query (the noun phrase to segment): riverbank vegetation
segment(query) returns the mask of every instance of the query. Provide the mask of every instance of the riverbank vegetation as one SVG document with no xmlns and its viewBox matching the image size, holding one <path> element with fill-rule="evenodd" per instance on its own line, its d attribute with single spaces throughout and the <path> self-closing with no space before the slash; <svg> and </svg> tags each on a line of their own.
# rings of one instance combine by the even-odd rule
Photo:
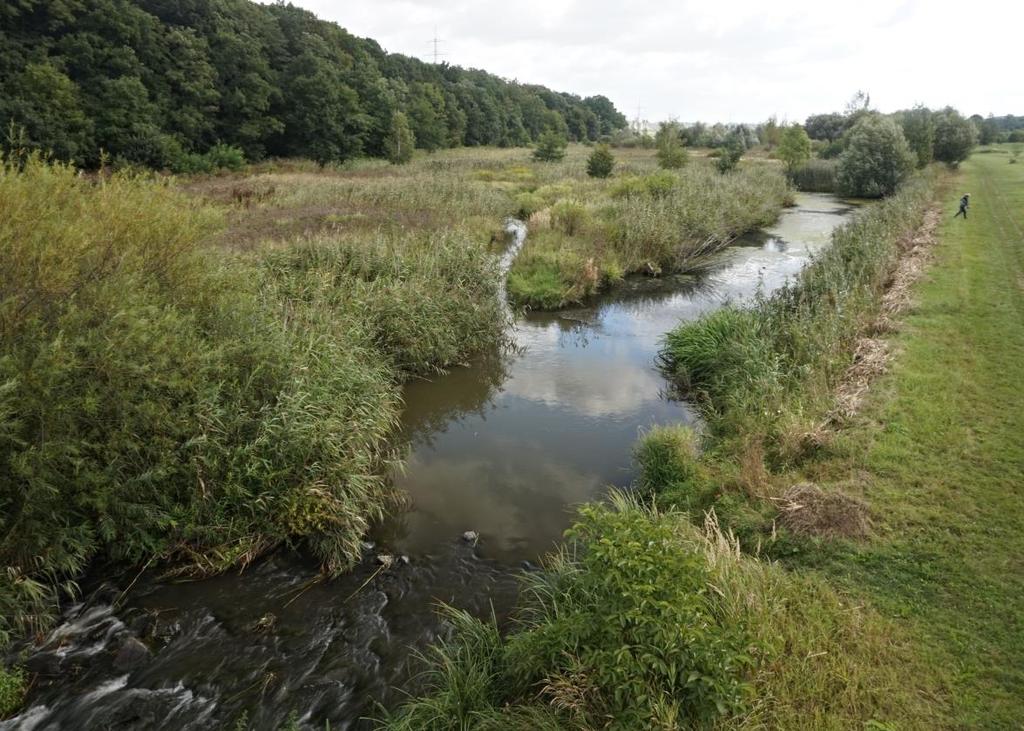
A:
<svg viewBox="0 0 1024 731">
<path fill-rule="evenodd" d="M 677 728 L 703 724 L 726 728 L 915 728 L 1008 727 L 1020 720 L 1021 643 L 1013 634 L 1022 585 L 1004 569 L 1018 552 L 1023 514 L 1013 497 L 1021 477 L 1019 327 L 1009 323 L 1019 299 L 1021 224 L 1014 219 L 1013 165 L 993 154 L 967 166 L 971 186 L 992 199 L 980 230 L 944 223 L 939 269 L 896 347 L 911 360 L 874 388 L 862 415 L 840 404 L 856 357 L 871 360 L 857 372 L 877 367 L 860 339 L 891 335 L 895 309 L 883 314 L 883 296 L 897 296 L 905 308 L 913 272 L 900 271 L 897 295 L 886 295 L 902 256 L 920 266 L 935 224 L 934 201 L 950 199 L 949 173 L 933 169 L 913 175 L 892 197 L 866 208 L 834 234 L 834 244 L 785 288 L 745 309 L 728 307 L 682 326 L 667 338 L 666 366 L 681 388 L 700 404 L 710 429 L 701 436 L 681 426 L 655 427 L 637 443 L 639 474 L 633 496 L 586 508 L 545 573 L 527 575 L 519 612 L 504 640 L 494 625 L 454 613 L 452 637 L 437 648 L 427 671 L 427 692 L 383 721 L 387 728 Z M 689 652 L 700 645 L 682 631 L 695 623 L 720 638 L 714 653 Z M 950 378 L 979 380 L 950 406 L 947 387 Z M 682 605 L 705 613 L 701 622 L 664 616 Z M 965 269 L 971 280 L 990 277 L 999 287 L 962 286 Z M 690 583 L 687 602 L 671 596 L 682 575 Z M 967 320 L 948 304 L 950 298 L 966 300 Z M 983 443 L 969 436 L 980 427 L 990 436 Z M 998 321 L 979 320 L 994 306 Z M 856 382 L 858 403 L 868 382 Z"/>
<path fill-rule="evenodd" d="M 633 155 L 629 163 L 620 166 L 615 178 L 597 178 L 582 176 L 577 156 L 560 169 L 543 170 L 544 177 L 516 181 L 510 176 L 506 182 L 519 188 L 519 211 L 530 223 L 530 236 L 509 273 L 508 290 L 514 303 L 534 308 L 550 309 L 581 301 L 627 275 L 637 272 L 655 276 L 665 273 L 699 270 L 710 262 L 712 256 L 745 232 L 773 223 L 784 206 L 792 202 L 790 189 L 780 172 L 769 166 L 750 164 L 733 174 L 721 175 L 706 161 L 699 161 L 678 170 L 652 170 L 650 156 Z"/>
<path fill-rule="evenodd" d="M 0 585 L 0 640 L 41 628 L 91 557 L 99 555 L 142 565 L 173 559 L 180 570 L 205 574 L 248 562 L 281 542 L 301 543 L 333 573 L 357 560 L 365 530 L 395 499 L 382 476 L 396 457 L 391 439 L 400 409 L 401 380 L 450 366 L 503 343 L 505 315 L 498 298 L 498 273 L 486 240 L 468 235 L 466 229 L 336 228 L 300 233 L 237 253 L 214 245 L 225 211 L 181 192 L 171 181 L 122 173 L 94 179 L 29 156 L 0 169 L 0 490 L 0 558 L 5 568 Z M 307 186 L 278 193 L 314 199 L 325 192 Z"/>
<path fill-rule="evenodd" d="M 941 724 L 941 710 L 930 705 L 937 692 L 903 638 L 877 612 L 849 600 L 818 578 L 790 573 L 778 565 L 747 556 L 711 515 L 695 526 L 685 513 L 644 508 L 633 499 L 617 496 L 609 504 L 585 506 L 578 522 L 567 533 L 569 543 L 540 572 L 526 575 L 520 609 L 510 633 L 504 640 L 494 625 L 451 611 L 453 636 L 434 649 L 426 679 L 428 691 L 382 721 L 388 729 L 671 729 L 695 727 L 734 728 L 844 728 L 908 714 Z"/>
</svg>

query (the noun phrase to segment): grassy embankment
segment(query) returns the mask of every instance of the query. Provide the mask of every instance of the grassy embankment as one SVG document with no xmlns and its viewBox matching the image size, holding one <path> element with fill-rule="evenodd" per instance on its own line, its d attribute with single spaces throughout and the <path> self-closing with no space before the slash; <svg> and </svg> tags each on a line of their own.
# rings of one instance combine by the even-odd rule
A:
<svg viewBox="0 0 1024 731">
<path fill-rule="evenodd" d="M 433 692 L 407 705 L 386 722 L 393 728 L 502 727 L 503 719 L 519 728 L 671 728 L 704 724 L 746 728 L 847 728 L 893 721 L 921 729 L 947 724 L 949 686 L 921 648 L 919 634 L 848 582 L 838 588 L 816 572 L 787 571 L 779 564 L 743 555 L 714 522 L 701 533 L 704 511 L 714 509 L 728 527 L 738 529 L 746 547 L 791 560 L 820 539 L 803 539 L 778 522 L 774 487 L 796 481 L 798 467 L 820 459 L 828 442 L 819 426 L 835 402 L 836 387 L 848 369 L 857 340 L 877 322 L 886 285 L 933 199 L 936 179 L 931 175 L 910 181 L 895 198 L 868 208 L 836 233 L 833 247 L 804 271 L 798 282 L 748 310 L 726 309 L 678 330 L 668 341 L 668 361 L 689 392 L 701 394 L 711 426 L 704 452 L 693 433 L 676 426 L 654 430 L 638 443 L 639 494 L 654 499 L 655 513 L 616 499 L 611 508 L 588 507 L 570 532 L 567 551 L 548 565 L 548 573 L 528 578 L 518 624 L 504 641 L 493 627 L 456 614 L 454 637 L 438 649 L 430 673 Z"/>
<path fill-rule="evenodd" d="M 872 388 L 860 414 L 846 419 L 839 430 L 818 427 L 844 363 L 829 357 L 783 361 L 789 371 L 806 362 L 810 367 L 789 398 L 772 396 L 788 389 L 754 352 L 792 353 L 778 344 L 804 342 L 782 327 L 770 308 L 754 319 L 774 329 L 750 333 L 751 323 L 723 330 L 715 349 L 722 364 L 713 363 L 700 345 L 731 316 L 725 314 L 677 332 L 669 342 L 669 357 L 684 378 L 705 391 L 717 439 L 706 462 L 722 488 L 697 500 L 714 503 L 743 530 L 755 534 L 778 519 L 783 527 L 765 547 L 794 570 L 808 569 L 876 607 L 909 638 L 926 676 L 907 675 L 907 684 L 924 680 L 943 691 L 932 701 L 941 716 L 932 720 L 907 707 L 891 717 L 899 727 L 1013 728 L 1024 722 L 1024 613 L 1024 573 L 1020 569 L 1024 515 L 1020 500 L 1024 474 L 1024 368 L 1021 364 L 1024 353 L 1024 171 L 998 147 L 975 153 L 956 180 L 957 188 L 944 186 L 934 266 L 914 291 L 911 309 L 886 349 L 894 354 L 890 371 Z M 970 220 L 952 220 L 956 200 L 965 189 L 974 195 Z M 795 497 L 786 488 L 809 480 L 823 491 Z M 849 362 L 850 339 L 832 351 Z M 664 497 L 686 502 L 680 491 L 669 489 Z M 869 359 L 878 349 L 860 350 Z"/>
</svg>

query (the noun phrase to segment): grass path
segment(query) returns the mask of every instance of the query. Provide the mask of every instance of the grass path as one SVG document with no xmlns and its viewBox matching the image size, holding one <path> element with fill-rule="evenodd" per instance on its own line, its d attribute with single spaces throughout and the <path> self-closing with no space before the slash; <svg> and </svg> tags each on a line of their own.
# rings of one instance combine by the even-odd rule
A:
<svg viewBox="0 0 1024 731">
<path fill-rule="evenodd" d="M 917 639 L 922 658 L 949 692 L 946 701 L 951 728 L 1024 728 L 1024 165 L 1009 165 L 1006 154 L 976 154 L 963 167 L 955 190 L 948 190 L 933 266 L 916 288 L 915 303 L 893 343 L 897 354 L 889 374 L 876 384 L 860 423 L 842 434 L 833 460 L 817 466 L 819 481 L 854 479 L 860 483 L 876 517 L 877 538 L 862 546 L 819 546 L 792 559 L 794 564 L 815 566 L 847 589 L 870 596 L 883 612 L 900 620 Z M 965 191 L 973 193 L 969 220 L 952 218 L 958 196 Z M 909 717 L 900 728 L 917 726 Z"/>
</svg>

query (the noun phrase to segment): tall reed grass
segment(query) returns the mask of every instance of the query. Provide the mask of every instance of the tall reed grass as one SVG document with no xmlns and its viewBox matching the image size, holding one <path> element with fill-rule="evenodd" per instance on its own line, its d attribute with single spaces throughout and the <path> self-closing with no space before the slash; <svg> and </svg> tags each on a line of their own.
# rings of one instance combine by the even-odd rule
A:
<svg viewBox="0 0 1024 731">
<path fill-rule="evenodd" d="M 359 240 L 326 236 L 239 258 L 203 245 L 218 224 L 218 217 L 165 182 L 123 174 L 91 182 L 70 168 L 34 160 L 0 169 L 0 564 L 0 640 L 43 625 L 59 594 L 95 554 L 136 563 L 175 558 L 198 573 L 246 563 L 276 544 L 302 542 L 332 573 L 346 569 L 360 554 L 360 538 L 394 499 L 382 476 L 396 456 L 390 444 L 400 408 L 399 383 L 408 375 L 437 371 L 501 342 L 503 327 L 494 260 L 481 245 L 456 234 L 384 234 Z"/>
<path fill-rule="evenodd" d="M 628 175 L 609 181 L 590 181 L 571 187 L 573 198 L 556 198 L 548 215 L 531 219 L 531 234 L 510 275 L 509 292 L 518 303 L 537 308 L 552 308 L 583 299 L 624 274 L 639 272 L 652 274 L 698 270 L 708 265 L 715 254 L 742 233 L 773 223 L 782 207 L 791 201 L 791 192 L 782 174 L 760 165 L 742 168 L 736 175 L 722 176 L 704 164 L 695 164 L 679 171 L 657 171 L 642 175 Z M 565 220 L 568 211 L 572 211 L 571 225 Z M 543 186 L 532 196 L 543 194 Z"/>
</svg>

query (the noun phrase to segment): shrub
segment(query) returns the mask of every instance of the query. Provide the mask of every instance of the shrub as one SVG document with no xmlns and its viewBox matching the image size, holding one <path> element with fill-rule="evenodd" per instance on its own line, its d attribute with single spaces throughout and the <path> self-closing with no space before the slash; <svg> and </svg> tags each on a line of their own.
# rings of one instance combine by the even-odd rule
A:
<svg viewBox="0 0 1024 731">
<path fill-rule="evenodd" d="M 564 200 L 558 202 L 551 207 L 551 223 L 553 227 L 560 230 L 568 236 L 572 236 L 578 233 L 586 219 L 587 213 L 586 207 L 578 201 Z"/>
<path fill-rule="evenodd" d="M 634 448 L 634 458 L 640 468 L 639 487 L 646 491 L 658 491 L 672 487 L 690 487 L 698 474 L 697 461 L 699 457 L 699 440 L 695 432 L 687 426 L 680 425 L 662 426 L 658 425 L 652 428 L 641 437 Z"/>
<path fill-rule="evenodd" d="M 536 193 L 524 192 L 517 195 L 515 199 L 516 211 L 516 216 L 521 219 L 525 220 L 530 218 L 535 213 L 543 209 L 546 205 L 544 199 Z"/>
<path fill-rule="evenodd" d="M 599 144 L 594 149 L 588 158 L 587 165 L 587 172 L 589 176 L 597 178 L 606 178 L 610 176 L 615 164 L 615 159 L 608 145 L 606 144 Z"/>
<path fill-rule="evenodd" d="M 801 191 L 810 192 L 833 193 L 837 188 L 837 163 L 832 160 L 812 159 L 792 172 L 791 178 L 794 185 Z"/>
<path fill-rule="evenodd" d="M 962 117 L 957 111 L 950 107 L 936 114 L 934 138 L 934 159 L 955 166 L 967 158 L 977 142 L 978 134 L 977 129 L 971 121 Z"/>
<path fill-rule="evenodd" d="M 681 143 L 677 141 L 659 147 L 656 155 L 660 167 L 669 170 L 682 168 L 689 162 L 689 155 Z"/>
<path fill-rule="evenodd" d="M 785 165 L 788 173 L 792 174 L 809 160 L 811 155 L 811 141 L 804 129 L 795 124 L 786 128 L 783 132 L 775 154 Z"/>
<path fill-rule="evenodd" d="M 730 132 L 722 148 L 716 163 L 717 170 L 723 174 L 727 173 L 735 169 L 745 151 L 745 144 L 742 135 L 735 131 Z"/>
<path fill-rule="evenodd" d="M 204 156 L 207 164 L 213 169 L 226 169 L 234 171 L 240 170 L 244 167 L 246 162 L 244 153 L 240 148 L 225 144 L 216 144 Z"/>
<path fill-rule="evenodd" d="M 1024 142 L 1024 129 L 1018 129 L 1010 132 L 1008 138 L 1008 142 L 1015 143 L 1020 143 Z"/>
<path fill-rule="evenodd" d="M 846 150 L 839 158 L 837 176 L 839 190 L 846 195 L 868 198 L 882 197 L 893 193 L 913 168 L 915 160 L 899 126 L 891 119 L 874 114 L 864 116 L 850 131 Z"/>
<path fill-rule="evenodd" d="M 562 160 L 566 153 L 567 141 L 564 136 L 552 130 L 548 130 L 541 134 L 533 154 L 534 159 L 545 162 L 556 162 Z"/>
</svg>

